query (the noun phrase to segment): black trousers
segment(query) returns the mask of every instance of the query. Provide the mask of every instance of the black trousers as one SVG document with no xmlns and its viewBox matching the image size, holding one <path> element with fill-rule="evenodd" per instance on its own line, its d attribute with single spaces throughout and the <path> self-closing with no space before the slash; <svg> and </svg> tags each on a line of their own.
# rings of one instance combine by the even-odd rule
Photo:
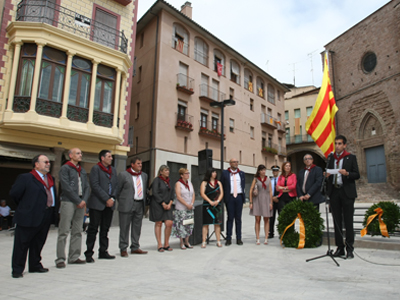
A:
<svg viewBox="0 0 400 300">
<path fill-rule="evenodd" d="M 270 216 L 269 227 L 269 236 L 272 237 L 274 236 L 275 222 L 275 221 L 279 206 L 279 202 L 273 202 L 273 214 L 271 218 Z M 282 210 L 279 210 L 279 214 L 280 212 Z"/>
<path fill-rule="evenodd" d="M 330 202 L 334 223 L 335 238 L 336 246 L 340 248 L 344 248 L 345 244 L 343 238 L 343 220 L 345 225 L 346 233 L 346 248 L 351 251 L 353 250 L 354 240 L 354 226 L 353 222 L 354 216 L 354 203 L 355 199 L 348 198 L 345 193 L 343 188 L 338 189 L 333 187 L 332 193 L 330 197 Z"/>
<path fill-rule="evenodd" d="M 54 208 L 49 208 L 45 210 L 43 219 L 40 225 L 36 227 L 25 227 L 17 225 L 15 230 L 14 245 L 12 259 L 12 272 L 18 274 L 22 274 L 25 268 L 28 251 L 29 249 L 29 271 L 34 271 L 43 267 L 41 263 L 41 252 L 46 241 L 48 233 L 52 220 L 54 212 Z"/>
<path fill-rule="evenodd" d="M 92 257 L 94 253 L 93 250 L 96 239 L 97 231 L 100 226 L 99 243 L 99 254 L 103 254 L 103 253 L 107 252 L 109 242 L 108 237 L 108 233 L 112 220 L 113 212 L 110 207 L 106 207 L 103 211 L 93 209 L 89 209 L 89 216 L 90 220 L 89 225 L 87 231 L 87 241 L 86 239 L 87 250 L 85 253 L 85 257 Z"/>
</svg>

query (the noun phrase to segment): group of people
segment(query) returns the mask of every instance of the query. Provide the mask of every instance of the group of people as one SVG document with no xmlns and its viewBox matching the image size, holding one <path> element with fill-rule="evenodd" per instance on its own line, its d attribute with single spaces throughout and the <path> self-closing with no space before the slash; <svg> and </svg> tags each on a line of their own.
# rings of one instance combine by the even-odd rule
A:
<svg viewBox="0 0 400 300">
<path fill-rule="evenodd" d="M 142 160 L 138 157 L 132 158 L 128 169 L 118 174 L 112 164 L 113 159 L 110 151 L 102 150 L 99 154 L 99 162 L 92 168 L 89 177 L 81 165 L 82 151 L 76 147 L 68 152 L 70 160 L 61 167 L 59 177 L 61 193 L 59 211 L 55 211 L 57 190 L 54 184 L 55 180 L 50 174 L 50 162 L 47 156 L 42 154 L 35 156 L 32 161 L 32 172 L 19 175 L 9 193 L 17 205 L 15 216 L 16 227 L 12 260 L 12 278 L 22 278 L 29 250 L 29 272 L 45 273 L 49 271 L 41 263 L 41 251 L 45 243 L 50 225 L 55 215 L 59 213 L 60 218 L 59 222 L 55 264 L 57 268 L 65 268 L 67 264 L 82 264 L 94 262 L 94 245 L 99 231 L 98 259 L 112 259 L 116 257 L 108 253 L 108 233 L 117 201 L 120 228 L 119 245 L 121 257 L 128 257 L 128 246 L 131 254 L 148 254 L 141 249 L 139 243 L 149 184 L 148 175 L 142 171 Z M 276 213 L 280 213 L 285 205 L 297 197 L 302 201 L 311 201 L 318 210 L 318 204 L 325 200 L 320 190 L 324 174 L 321 168 L 313 164 L 313 157 L 307 153 L 304 157 L 305 168 L 299 172 L 298 176 L 291 172 L 291 162 L 283 162 L 281 176 L 279 166 L 272 166 L 273 177 L 268 178 L 265 165 L 259 165 L 250 188 L 250 215 L 255 216 L 256 245 L 260 245 L 260 224 L 263 217 L 265 236 L 264 244 L 268 244 L 268 238 L 273 238 Z M 168 166 L 162 165 L 150 186 L 151 195 L 149 220 L 155 223 L 154 229 L 158 252 L 172 251 L 169 242 L 171 234 L 180 239 L 180 248 L 184 250 L 194 248 L 188 241 L 193 231 L 195 191 L 188 170 L 184 168 L 179 169 L 180 178 L 173 187 L 170 181 L 170 171 Z M 242 212 L 245 201 L 245 173 L 238 168 L 239 160 L 232 158 L 228 169 L 223 171 L 219 182 L 215 169 L 208 169 L 200 186 L 200 194 L 203 199 L 203 212 L 202 249 L 206 247 L 209 236 L 209 225 L 213 225 L 218 247 L 222 247 L 221 240 L 221 228 L 223 211 L 222 202 L 226 204 L 227 216 L 225 246 L 232 245 L 233 226 L 235 223 L 236 243 L 242 246 Z M 328 184 L 327 195 L 331 197 L 331 204 L 335 227 L 335 239 L 338 247 L 334 255 L 342 256 L 347 249 L 347 258 L 352 258 L 354 238 L 353 221 L 354 201 L 356 197 L 355 182 L 359 175 L 356 157 L 345 150 L 347 142 L 345 136 L 337 136 L 335 142 L 336 153 L 329 157 L 328 170 L 325 174 Z M 87 232 L 85 259 L 80 259 L 82 243 L 82 226 L 87 207 L 90 219 Z M 346 229 L 346 244 L 343 240 L 342 223 L 342 215 Z M 65 249 L 68 235 L 70 235 L 70 243 L 68 257 Z M 164 222 L 164 241 L 162 241 L 162 230 Z"/>
</svg>

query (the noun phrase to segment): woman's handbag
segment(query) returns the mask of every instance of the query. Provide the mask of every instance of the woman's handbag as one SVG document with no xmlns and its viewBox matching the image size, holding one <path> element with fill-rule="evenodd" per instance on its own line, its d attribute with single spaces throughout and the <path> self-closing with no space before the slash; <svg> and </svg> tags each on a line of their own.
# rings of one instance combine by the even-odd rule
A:
<svg viewBox="0 0 400 300">
<path fill-rule="evenodd" d="M 255 183 L 255 185 L 253 189 L 253 196 L 256 196 L 254 197 L 258 196 L 258 190 L 257 183 Z"/>
<path fill-rule="evenodd" d="M 150 184 L 149 188 L 148 186 L 145 202 L 145 205 L 148 206 L 149 206 L 152 199 L 152 184 L 154 183 Z"/>
</svg>

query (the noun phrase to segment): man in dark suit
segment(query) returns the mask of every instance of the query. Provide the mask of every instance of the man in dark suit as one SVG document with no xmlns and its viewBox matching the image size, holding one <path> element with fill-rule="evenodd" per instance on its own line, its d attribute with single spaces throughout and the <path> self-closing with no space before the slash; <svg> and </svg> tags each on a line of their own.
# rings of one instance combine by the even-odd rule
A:
<svg viewBox="0 0 400 300">
<path fill-rule="evenodd" d="M 273 214 L 271 218 L 270 216 L 269 229 L 269 238 L 273 238 L 274 237 L 274 233 L 275 227 L 274 229 L 275 224 L 276 214 L 277 214 L 279 208 L 279 198 L 278 200 L 277 196 L 279 193 L 276 188 L 277 183 L 279 175 L 280 167 L 276 165 L 275 165 L 271 167 L 273 175 L 274 176 L 270 177 L 273 197 L 272 199 L 273 203 Z"/>
<path fill-rule="evenodd" d="M 237 245 L 243 245 L 242 238 L 242 215 L 243 205 L 245 202 L 245 174 L 238 169 L 238 160 L 233 157 L 230 161 L 230 168 L 222 172 L 221 178 L 221 182 L 223 186 L 224 192 L 224 200 L 226 205 L 228 216 L 227 223 L 226 246 L 231 245 L 232 232 L 233 226 L 233 221 L 235 220 L 236 235 Z"/>
<path fill-rule="evenodd" d="M 354 215 L 354 203 L 357 196 L 355 181 L 360 178 L 356 156 L 349 153 L 345 150 L 347 145 L 347 140 L 344 136 L 340 135 L 335 138 L 335 152 L 329 158 L 327 177 L 327 194 L 330 198 L 330 203 L 334 221 L 335 239 L 337 249 L 334 254 L 334 256 L 344 256 L 345 244 L 347 253 L 346 258 L 350 259 L 354 257 L 353 253 L 354 235 L 353 221 Z M 346 231 L 346 240 L 344 244 L 343 237 L 342 221 L 343 219 Z M 336 169 L 338 173 L 337 175 L 331 175 L 329 172 L 330 169 Z"/>
<path fill-rule="evenodd" d="M 50 271 L 41 264 L 41 252 L 47 238 L 48 231 L 54 216 L 54 212 L 56 193 L 54 182 L 54 178 L 49 174 L 50 170 L 50 162 L 47 156 L 43 155 L 37 155 L 32 159 L 33 170 L 29 173 L 19 175 L 10 191 L 10 195 L 18 206 L 16 210 L 14 219 L 16 224 L 12 262 L 12 278 L 22 278 L 28 251 L 29 249 L 29 273 L 44 273 Z"/>
<path fill-rule="evenodd" d="M 141 250 L 139 242 L 145 206 L 145 202 L 147 190 L 148 175 L 142 171 L 142 160 L 138 157 L 133 157 L 131 160 L 131 166 L 125 171 L 121 172 L 118 176 L 118 187 L 117 196 L 119 216 L 120 226 L 120 235 L 119 244 L 120 252 L 122 257 L 128 257 L 127 249 L 129 245 L 129 231 L 131 227 L 131 254 L 147 254 L 147 251 Z"/>
<path fill-rule="evenodd" d="M 312 202 L 317 210 L 319 211 L 319 203 L 323 203 L 324 199 L 321 192 L 321 187 L 323 179 L 323 172 L 321 168 L 313 164 L 313 158 L 310 154 L 306 154 L 303 158 L 305 168 L 299 171 L 297 179 L 297 183 L 296 187 L 297 193 L 299 200 Z"/>
<path fill-rule="evenodd" d="M 109 242 L 108 237 L 108 232 L 111 224 L 117 191 L 118 180 L 115 168 L 111 165 L 113 159 L 110 150 L 102 150 L 99 154 L 99 160 L 98 164 L 92 167 L 90 174 L 91 193 L 87 205 L 89 212 L 90 222 L 87 231 L 87 238 L 86 242 L 87 248 L 85 252 L 86 262 L 90 263 L 94 263 L 93 254 L 94 254 L 93 250 L 99 226 L 100 227 L 99 242 L 99 259 L 114 259 L 115 257 L 107 252 Z"/>
</svg>

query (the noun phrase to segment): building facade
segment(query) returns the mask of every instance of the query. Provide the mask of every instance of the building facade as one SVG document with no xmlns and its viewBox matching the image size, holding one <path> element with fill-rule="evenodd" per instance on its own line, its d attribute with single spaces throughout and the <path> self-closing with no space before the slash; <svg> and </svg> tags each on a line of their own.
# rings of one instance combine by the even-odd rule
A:
<svg viewBox="0 0 400 300">
<path fill-rule="evenodd" d="M 40 153 L 46 154 L 52 162 L 52 175 L 58 178 L 58 171 L 67 157 L 66 152 L 73 147 L 78 147 L 84 152 L 83 165 L 88 172 L 98 160 L 97 153 L 103 149 L 110 149 L 115 156 L 114 160 L 115 166 L 121 170 L 125 168 L 128 150 L 129 115 L 131 90 L 135 44 L 137 1 L 127 0 L 106 1 L 100 0 L 49 0 L 45 1 L 21 0 L 6 0 L 2 17 L 0 44 L 0 170 L 2 182 L 1 195 L 5 197 L 17 175 L 32 168 L 30 161 L 34 156 Z"/>
<path fill-rule="evenodd" d="M 387 182 L 398 190 L 400 189 L 399 179 L 400 174 L 400 103 L 399 99 L 400 87 L 400 1 L 391 1 L 369 16 L 327 44 L 325 48 L 329 53 L 329 59 L 331 79 L 336 100 L 339 110 L 337 114 L 337 133 L 345 135 L 348 139 L 348 151 L 356 153 L 362 179 L 369 183 Z"/>
<path fill-rule="evenodd" d="M 290 91 L 285 94 L 285 113 L 286 135 L 287 158 L 291 162 L 293 171 L 297 174 L 304 166 L 303 158 L 305 154 L 311 154 L 314 159 L 314 163 L 322 168 L 325 168 L 325 159 L 324 155 L 320 149 L 315 143 L 311 136 L 307 134 L 305 124 L 313 109 L 320 89 L 313 86 L 296 87 L 292 85 L 288 85 Z"/>
<path fill-rule="evenodd" d="M 192 9 L 190 2 L 186 2 L 179 11 L 164 1 L 158 0 L 138 22 L 136 46 L 136 76 L 133 81 L 132 94 L 131 124 L 134 128 L 134 143 L 130 156 L 138 154 L 142 157 L 149 174 L 154 175 L 161 164 L 167 164 L 173 169 L 173 173 L 183 166 L 192 171 L 192 179 L 196 186 L 198 179 L 198 151 L 211 148 L 214 167 L 219 168 L 221 153 L 221 125 L 225 135 L 223 153 L 226 167 L 230 158 L 237 158 L 240 162 L 240 168 L 252 177 L 258 164 L 264 164 L 269 168 L 274 164 L 279 164 L 286 157 L 285 130 L 283 125 L 284 103 L 283 95 L 289 89 L 213 35 L 191 19 Z M 224 123 L 222 124 L 221 108 L 210 107 L 210 103 L 214 101 L 220 102 L 230 98 L 236 101 L 236 105 L 224 107 Z"/>
</svg>

